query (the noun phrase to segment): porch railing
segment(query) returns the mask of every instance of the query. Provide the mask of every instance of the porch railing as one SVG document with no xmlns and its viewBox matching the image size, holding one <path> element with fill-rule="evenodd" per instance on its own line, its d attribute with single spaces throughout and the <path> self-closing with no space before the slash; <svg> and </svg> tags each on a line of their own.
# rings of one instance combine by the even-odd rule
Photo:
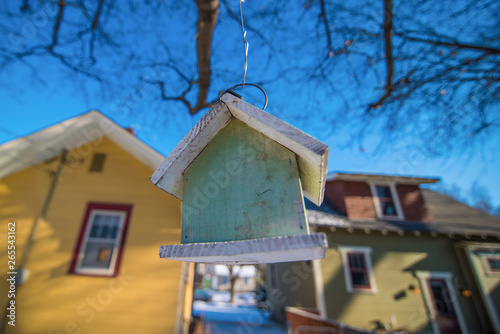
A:
<svg viewBox="0 0 500 334">
<path fill-rule="evenodd" d="M 363 329 L 348 325 L 326 318 L 324 318 L 312 312 L 302 309 L 294 307 L 285 307 L 286 314 L 289 325 L 289 334 L 373 334 L 373 331 Z"/>
</svg>

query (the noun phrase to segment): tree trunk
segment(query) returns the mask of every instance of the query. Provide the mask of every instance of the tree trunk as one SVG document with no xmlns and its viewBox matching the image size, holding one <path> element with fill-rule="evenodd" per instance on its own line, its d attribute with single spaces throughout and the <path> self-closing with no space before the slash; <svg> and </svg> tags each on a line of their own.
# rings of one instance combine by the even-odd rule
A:
<svg viewBox="0 0 500 334">
<path fill-rule="evenodd" d="M 207 97 L 210 84 L 211 76 L 210 58 L 211 54 L 211 45 L 214 28 L 215 28 L 217 21 L 219 5 L 219 0 L 196 0 L 199 16 L 197 24 L 197 50 L 198 68 L 199 76 L 198 81 L 199 91 L 197 104 L 190 111 L 192 115 L 209 104 L 207 102 Z"/>
</svg>

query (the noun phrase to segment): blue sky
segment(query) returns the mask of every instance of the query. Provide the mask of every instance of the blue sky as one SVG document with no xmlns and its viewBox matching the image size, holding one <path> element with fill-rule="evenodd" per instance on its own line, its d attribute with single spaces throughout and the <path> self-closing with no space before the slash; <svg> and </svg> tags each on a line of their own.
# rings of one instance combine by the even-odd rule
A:
<svg viewBox="0 0 500 334">
<path fill-rule="evenodd" d="M 128 45 L 135 40 L 134 46 L 140 49 L 132 65 L 139 69 L 129 75 L 123 74 L 118 66 L 123 56 L 113 48 L 104 52 L 98 64 L 114 77 L 114 81 L 105 81 L 114 88 L 100 95 L 96 87 L 75 78 L 73 73 L 60 71 L 59 63 L 53 59 L 42 58 L 31 63 L 44 82 L 39 80 L 21 64 L 16 63 L 0 73 L 0 144 L 95 109 L 100 111 L 124 127 L 133 126 L 139 138 L 166 156 L 204 114 L 204 110 L 192 117 L 180 103 L 167 105 L 159 100 L 157 87 L 140 85 L 136 76 L 149 77 L 151 70 L 141 67 L 144 62 L 163 60 L 173 61 L 188 75 L 196 75 L 195 39 L 196 25 L 193 16 L 194 3 L 188 2 L 189 8 L 180 7 L 165 14 L 149 13 L 145 34 L 125 18 L 110 17 L 118 27 L 130 30 L 116 37 L 118 43 Z M 302 82 L 298 74 L 288 73 L 288 82 L 273 82 L 263 86 L 270 98 L 266 111 L 284 120 L 326 143 L 330 149 L 328 171 L 377 173 L 441 177 L 443 184 L 460 186 L 465 196 L 474 181 L 486 189 L 494 206 L 500 206 L 500 134 L 493 133 L 484 144 L 460 154 L 453 152 L 440 157 L 430 156 L 418 145 L 423 140 L 414 134 L 403 134 L 397 141 L 391 142 L 385 135 L 372 130 L 361 142 L 353 141 L 351 128 L 352 124 L 336 118 L 331 110 L 341 107 L 341 98 L 314 85 Z M 280 64 L 300 66 L 305 62 L 314 62 L 323 57 L 324 46 L 321 42 L 318 49 L 304 47 L 311 38 L 306 29 L 317 29 L 314 25 L 317 13 L 313 10 L 305 14 L 290 6 L 283 9 L 297 16 L 294 21 L 312 22 L 310 27 L 302 25 L 283 26 L 283 31 L 262 31 L 276 48 L 291 49 L 298 43 L 305 49 L 312 49 L 308 54 L 269 59 L 269 51 L 252 31 L 247 31 L 247 39 L 250 43 L 249 52 L 247 82 L 256 82 L 274 77 Z M 213 44 L 213 51 L 211 97 L 237 83 L 233 79 L 241 80 L 243 55 L 240 24 L 226 17 L 217 24 Z M 348 75 L 335 72 L 345 97 L 357 101 L 360 94 L 350 90 Z M 246 101 L 261 107 L 264 101 L 260 92 L 245 89 L 241 93 Z M 182 83 L 174 72 L 161 73 L 167 80 L 177 84 L 169 85 L 167 93 L 175 95 Z M 46 25 L 39 24 L 32 42 L 49 38 L 52 30 L 48 20 Z M 269 69 L 276 71 L 265 78 L 258 76 Z M 141 89 L 141 97 L 133 96 L 136 87 Z M 378 97 L 380 91 L 361 91 Z M 165 45 L 153 44 L 160 39 Z M 26 21 L 19 21 L 20 26 L 26 25 Z M 236 1 L 233 10 L 238 11 Z M 381 141 L 384 145 L 382 149 L 378 145 Z M 256 23 L 248 19 L 247 24 Z M 346 111 L 346 120 L 350 114 Z"/>
<path fill-rule="evenodd" d="M 313 127 L 306 129 L 302 129 L 329 145 L 330 153 L 328 167 L 329 171 L 339 171 L 396 174 L 440 177 L 445 184 L 456 184 L 466 192 L 474 181 L 487 189 L 495 206 L 500 205 L 500 155 L 498 151 L 492 152 L 477 150 L 472 156 L 433 158 L 426 156 L 425 152 L 417 148 L 408 150 L 407 148 L 389 144 L 381 151 L 376 150 L 376 144 L 380 138 L 373 136 L 366 139 L 364 147 L 348 145 L 348 129 L 332 135 L 327 131 Z M 64 88 L 56 86 L 38 91 L 29 90 L 20 96 L 5 90 L 0 91 L 2 112 L 0 116 L 0 143 L 4 143 L 17 137 L 27 135 L 67 119 L 94 109 L 99 110 L 122 126 L 133 126 L 139 138 L 166 156 L 204 113 L 191 117 L 182 109 L 182 117 L 175 122 L 169 122 L 166 126 L 158 127 L 136 115 L 125 115 L 117 113 L 110 104 L 90 105 L 80 96 L 76 96 L 71 88 Z M 271 95 L 267 111 L 298 127 L 304 123 L 295 121 L 293 115 L 280 110 L 278 103 L 279 97 Z M 259 106 L 263 101 L 256 100 L 255 104 Z M 493 144 L 498 142 L 498 138 L 492 138 Z"/>
</svg>

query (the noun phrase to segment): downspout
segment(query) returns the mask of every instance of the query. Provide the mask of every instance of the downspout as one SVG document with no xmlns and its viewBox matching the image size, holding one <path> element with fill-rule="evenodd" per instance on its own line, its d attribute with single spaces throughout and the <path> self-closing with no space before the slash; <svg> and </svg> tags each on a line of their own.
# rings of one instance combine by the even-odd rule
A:
<svg viewBox="0 0 500 334">
<path fill-rule="evenodd" d="M 46 219 L 46 215 L 48 210 L 57 184 L 66 160 L 68 151 L 64 149 L 61 153 L 61 157 L 58 165 L 55 171 L 52 175 L 52 179 L 39 216 L 36 218 L 32 227 L 29 238 L 26 245 L 24 254 L 16 271 L 17 272 L 16 283 L 16 294 L 17 296 L 19 287 L 26 279 L 25 275 L 26 269 L 26 264 L 27 264 L 42 221 Z M 8 314 L 7 305 L 4 309 L 4 313 L 1 324 L 0 330 L 0 334 L 4 333 L 7 322 L 7 316 Z"/>
<path fill-rule="evenodd" d="M 52 197 L 59 179 L 61 172 L 66 161 L 67 151 L 63 150 L 61 154 L 61 158 L 58 165 L 56 170 L 53 174 L 53 177 L 46 197 L 40 214 L 33 225 L 23 256 L 18 269 L 19 272 L 18 275 L 22 275 L 25 270 L 28 261 L 31 253 L 32 248 L 35 242 L 41 222 L 46 219 L 46 215 L 51 202 Z M 23 279 L 20 283 L 22 283 Z"/>
</svg>

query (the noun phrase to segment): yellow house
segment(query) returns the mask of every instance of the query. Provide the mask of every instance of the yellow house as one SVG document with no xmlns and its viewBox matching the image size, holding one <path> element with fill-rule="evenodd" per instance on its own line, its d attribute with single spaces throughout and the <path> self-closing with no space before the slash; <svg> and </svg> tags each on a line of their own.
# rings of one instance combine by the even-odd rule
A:
<svg viewBox="0 0 500 334">
<path fill-rule="evenodd" d="M 148 182 L 153 172 L 163 161 L 163 157 L 132 134 L 95 110 L 31 135 L 0 145 L 0 263 L 2 263 L 0 304 L 4 312 L 1 333 L 41 333 L 66 334 L 89 333 L 171 333 L 183 330 L 182 314 L 184 295 L 184 283 L 180 274 L 185 275 L 188 267 L 178 262 L 161 260 L 158 255 L 159 245 L 179 243 L 180 238 L 181 202 Z"/>
</svg>

